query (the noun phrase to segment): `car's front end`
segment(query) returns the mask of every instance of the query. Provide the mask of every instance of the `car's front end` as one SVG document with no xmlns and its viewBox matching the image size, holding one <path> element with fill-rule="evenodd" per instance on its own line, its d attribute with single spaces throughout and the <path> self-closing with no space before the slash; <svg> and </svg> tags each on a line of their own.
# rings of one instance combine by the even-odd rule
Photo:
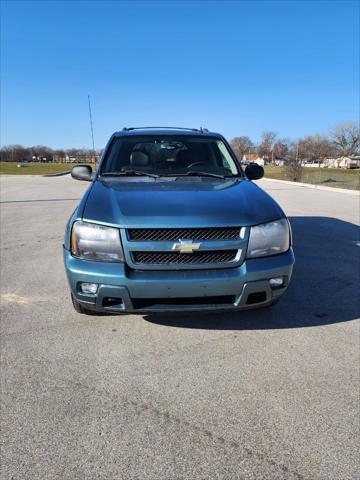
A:
<svg viewBox="0 0 360 480">
<path fill-rule="evenodd" d="M 64 260 L 75 308 L 80 312 L 103 311 L 118 313 L 134 313 L 180 311 L 239 310 L 271 305 L 277 301 L 286 290 L 290 282 L 294 261 L 289 223 L 279 206 L 265 193 L 242 175 L 230 175 L 220 178 L 218 165 L 206 176 L 205 171 L 198 175 L 182 175 L 173 170 L 175 160 L 171 159 L 172 169 L 170 175 L 148 170 L 146 175 L 142 164 L 141 175 L 103 175 L 101 167 L 91 186 L 68 223 L 64 246 Z M 141 145 L 141 154 L 136 157 L 144 164 L 144 139 L 135 137 L 133 145 Z M 177 149 L 184 150 L 183 145 L 190 147 L 187 139 L 177 138 Z M 166 144 L 166 150 L 176 143 Z M 152 151 L 147 140 L 147 151 Z"/>
</svg>

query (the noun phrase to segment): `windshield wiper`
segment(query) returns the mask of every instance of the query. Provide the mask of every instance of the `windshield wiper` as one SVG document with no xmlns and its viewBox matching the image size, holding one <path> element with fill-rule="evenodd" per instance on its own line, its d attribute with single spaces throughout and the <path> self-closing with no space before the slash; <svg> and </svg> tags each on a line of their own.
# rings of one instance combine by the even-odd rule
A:
<svg viewBox="0 0 360 480">
<path fill-rule="evenodd" d="M 177 173 L 162 175 L 165 176 L 174 177 L 193 176 L 201 176 L 217 178 L 224 179 L 229 178 L 222 175 L 208 172 L 196 171 L 188 171 L 190 172 L 182 173 Z"/>
<path fill-rule="evenodd" d="M 118 172 L 108 172 L 102 173 L 102 176 L 146 176 L 154 178 L 159 178 L 159 175 L 158 175 L 151 173 L 134 170 L 125 170 Z"/>
</svg>

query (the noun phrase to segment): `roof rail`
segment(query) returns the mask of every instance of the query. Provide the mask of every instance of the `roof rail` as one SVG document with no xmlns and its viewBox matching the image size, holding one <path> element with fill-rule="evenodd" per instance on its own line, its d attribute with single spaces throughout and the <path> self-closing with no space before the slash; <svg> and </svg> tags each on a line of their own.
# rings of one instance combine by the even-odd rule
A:
<svg viewBox="0 0 360 480">
<path fill-rule="evenodd" d="M 156 126 L 152 126 L 150 127 L 125 127 L 121 130 L 126 131 L 136 130 L 151 129 L 166 129 L 183 130 L 194 131 L 204 133 L 208 132 L 208 130 L 202 127 L 198 128 L 192 128 L 176 127 Z"/>
</svg>

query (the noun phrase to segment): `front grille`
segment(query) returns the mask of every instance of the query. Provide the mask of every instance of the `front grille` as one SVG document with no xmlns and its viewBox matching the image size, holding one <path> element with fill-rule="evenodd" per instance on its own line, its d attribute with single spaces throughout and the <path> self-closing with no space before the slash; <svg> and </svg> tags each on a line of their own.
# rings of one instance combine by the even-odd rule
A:
<svg viewBox="0 0 360 480">
<path fill-rule="evenodd" d="M 240 231 L 241 227 L 218 227 L 214 228 L 182 228 L 160 229 L 128 229 L 128 237 L 130 241 L 177 241 L 180 239 L 205 240 L 219 240 L 238 239 L 240 235 Z"/>
<path fill-rule="evenodd" d="M 208 297 L 192 297 L 186 298 L 182 297 L 178 298 L 164 298 L 142 299 L 132 298 L 132 303 L 136 309 L 141 309 L 161 307 L 170 306 L 181 307 L 198 306 L 229 305 L 233 305 L 235 301 L 235 296 L 210 296 Z"/>
<path fill-rule="evenodd" d="M 199 251 L 191 253 L 167 252 L 134 252 L 132 253 L 134 264 L 152 264 L 156 265 L 163 264 L 176 264 L 180 265 L 189 264 L 187 265 L 200 264 L 225 263 L 234 261 L 238 251 L 236 250 L 219 250 L 213 251 L 207 250 L 209 251 Z"/>
</svg>

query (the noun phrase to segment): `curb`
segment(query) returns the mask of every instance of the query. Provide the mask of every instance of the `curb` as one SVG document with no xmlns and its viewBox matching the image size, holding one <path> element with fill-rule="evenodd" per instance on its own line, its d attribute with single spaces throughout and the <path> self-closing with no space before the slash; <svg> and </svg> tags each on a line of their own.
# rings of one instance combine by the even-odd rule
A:
<svg viewBox="0 0 360 480">
<path fill-rule="evenodd" d="M 349 194 L 355 196 L 360 196 L 360 191 L 340 188 L 332 187 L 322 186 L 311 184 L 282 180 L 274 179 L 264 177 L 260 180 L 264 180 L 274 182 L 291 185 L 301 187 L 309 188 L 334 192 L 341 193 Z"/>
<path fill-rule="evenodd" d="M 68 175 L 72 172 L 70 171 L 65 171 L 67 172 L 63 172 L 52 174 L 4 174 L 0 173 L 0 179 L 2 178 L 6 178 L 11 177 L 9 178 L 29 177 L 36 177 L 40 178 L 45 177 L 56 177 L 61 176 Z"/>
<path fill-rule="evenodd" d="M 68 170 L 68 171 L 57 173 L 51 174 L 47 174 L 41 176 L 43 177 L 55 177 L 67 175 L 71 173 L 71 170 Z"/>
</svg>

